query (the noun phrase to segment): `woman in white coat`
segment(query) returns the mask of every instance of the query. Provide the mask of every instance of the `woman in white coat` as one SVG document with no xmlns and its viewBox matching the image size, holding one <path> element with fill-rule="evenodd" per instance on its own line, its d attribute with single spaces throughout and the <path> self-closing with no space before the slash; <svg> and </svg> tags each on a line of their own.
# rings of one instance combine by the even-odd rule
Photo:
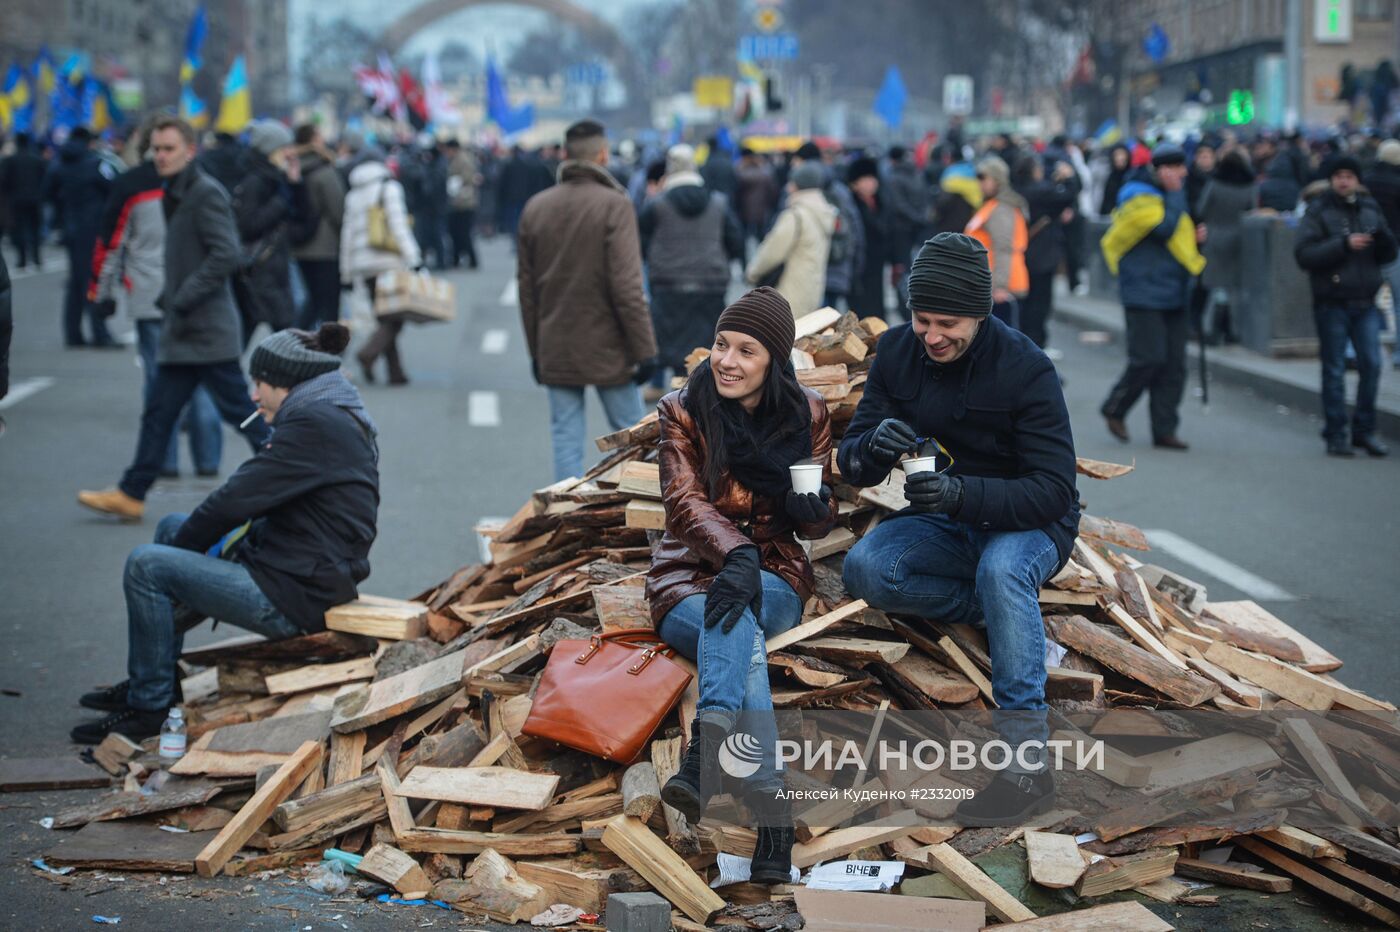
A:
<svg viewBox="0 0 1400 932">
<path fill-rule="evenodd" d="M 348 285 L 363 279 L 373 304 L 376 276 L 387 271 L 418 269 L 421 265 L 421 254 L 409 222 L 403 188 L 381 160 L 362 162 L 350 172 L 340 243 L 340 265 L 342 281 Z M 404 324 L 402 319 L 380 320 L 377 328 L 356 354 L 366 381 L 374 382 L 373 366 L 381 355 L 386 359 L 389 385 L 403 385 L 408 381 L 401 364 L 397 341 Z M 371 211 L 382 207 L 393 248 L 385 248 L 390 243 L 371 244 Z"/>
</svg>

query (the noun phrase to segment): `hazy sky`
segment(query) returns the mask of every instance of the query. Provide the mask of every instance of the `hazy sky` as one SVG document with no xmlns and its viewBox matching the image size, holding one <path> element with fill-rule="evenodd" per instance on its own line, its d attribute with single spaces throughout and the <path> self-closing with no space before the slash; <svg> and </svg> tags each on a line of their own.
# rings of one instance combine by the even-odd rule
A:
<svg viewBox="0 0 1400 932">
<path fill-rule="evenodd" d="M 543 12 L 512 3 L 490 3 L 469 8 L 442 20 L 417 34 L 407 47 L 409 52 L 420 52 L 435 48 L 452 39 L 465 43 L 484 58 L 491 45 L 498 56 L 505 56 L 525 34 L 546 24 L 551 17 Z M 383 0 L 343 0 L 334 6 L 309 0 L 290 0 L 292 62 L 298 62 L 302 57 L 305 27 L 309 17 L 316 16 L 324 20 L 344 15 L 367 27 L 384 29 L 401 12 L 412 7 L 412 3 L 388 3 Z M 578 5 L 593 11 L 614 23 L 626 8 L 649 2 L 649 0 L 575 0 Z"/>
</svg>

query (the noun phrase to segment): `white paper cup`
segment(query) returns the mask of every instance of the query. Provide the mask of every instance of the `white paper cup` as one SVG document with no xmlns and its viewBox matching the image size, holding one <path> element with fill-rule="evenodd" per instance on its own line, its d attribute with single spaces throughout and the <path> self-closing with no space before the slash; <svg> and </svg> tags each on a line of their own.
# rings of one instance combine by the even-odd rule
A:
<svg viewBox="0 0 1400 932">
<path fill-rule="evenodd" d="M 937 472 L 936 462 L 937 456 L 932 454 L 931 456 L 910 458 L 904 462 L 904 470 L 907 476 L 922 472 Z"/>
<path fill-rule="evenodd" d="M 799 494 L 819 494 L 822 480 L 822 466 L 818 464 L 798 464 L 790 467 L 790 472 L 793 490 Z"/>
</svg>

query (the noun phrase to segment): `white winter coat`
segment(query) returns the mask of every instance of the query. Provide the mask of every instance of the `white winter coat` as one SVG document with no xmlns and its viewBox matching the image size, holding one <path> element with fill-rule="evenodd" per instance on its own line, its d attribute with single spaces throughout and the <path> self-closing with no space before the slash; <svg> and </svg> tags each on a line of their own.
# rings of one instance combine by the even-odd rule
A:
<svg viewBox="0 0 1400 932">
<path fill-rule="evenodd" d="M 403 188 L 381 161 L 368 161 L 352 169 L 349 178 L 350 189 L 346 196 L 340 243 L 340 267 L 342 280 L 347 281 L 375 276 L 386 271 L 415 268 L 421 264 L 420 250 L 408 220 Z M 382 203 L 387 214 L 389 225 L 399 246 L 399 253 L 372 248 L 369 243 L 369 210 L 376 203 Z"/>
<path fill-rule="evenodd" d="M 786 207 L 779 215 L 744 272 L 749 283 L 756 283 L 779 264 L 785 264 L 776 288 L 788 301 L 796 318 L 821 308 L 825 294 L 827 262 L 831 239 L 840 212 L 827 202 L 820 189 L 803 189 L 790 194 Z"/>
</svg>

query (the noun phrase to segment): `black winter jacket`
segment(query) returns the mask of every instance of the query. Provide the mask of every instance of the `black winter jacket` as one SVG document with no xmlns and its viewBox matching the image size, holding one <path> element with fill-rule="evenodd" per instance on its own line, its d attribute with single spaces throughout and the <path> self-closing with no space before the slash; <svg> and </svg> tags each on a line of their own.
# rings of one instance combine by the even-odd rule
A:
<svg viewBox="0 0 1400 932">
<path fill-rule="evenodd" d="M 1373 302 L 1382 282 L 1381 267 L 1397 258 L 1397 240 L 1387 224 L 1376 201 L 1366 193 L 1359 193 L 1349 201 L 1344 200 L 1329 188 L 1312 198 L 1296 233 L 1295 258 L 1299 266 L 1309 272 L 1314 304 L 1353 307 L 1369 306 Z M 1371 233 L 1375 239 L 1370 247 L 1360 251 L 1350 249 L 1346 239 L 1352 233 Z"/>
<path fill-rule="evenodd" d="M 50 166 L 44 181 L 44 200 L 52 202 L 61 216 L 65 240 L 71 242 L 95 241 L 100 232 L 102 214 L 112 182 L 117 173 L 82 141 L 70 141 L 61 149 L 59 160 Z"/>
<path fill-rule="evenodd" d="M 1025 260 L 1029 274 L 1050 274 L 1056 270 L 1062 257 L 1064 233 L 1059 217 L 1064 210 L 1076 204 L 1080 187 L 1077 182 L 1067 183 L 1046 179 L 1017 189 L 1027 203 L 1029 231 L 1034 231 L 1026 247 Z"/>
<path fill-rule="evenodd" d="M 236 561 L 246 566 L 262 592 L 286 617 L 307 632 L 323 630 L 325 610 L 357 598 L 356 584 L 369 576 L 368 554 L 376 535 L 378 492 L 377 449 L 372 430 L 348 409 L 329 401 L 317 401 L 275 418 L 273 438 L 202 503 L 184 522 L 172 543 L 184 549 L 205 552 L 225 534 L 252 519 L 252 525 L 235 552 Z"/>
<path fill-rule="evenodd" d="M 40 203 L 44 179 L 48 165 L 42 155 L 32 146 L 15 151 L 0 164 L 0 198 L 13 206 L 33 206 Z"/>
<path fill-rule="evenodd" d="M 304 179 L 296 184 L 288 182 L 283 172 L 258 153 L 248 155 L 249 171 L 234 191 L 233 207 L 243 250 L 243 269 L 234 280 L 235 294 L 247 320 L 268 323 L 275 331 L 291 326 L 295 316 L 292 300 L 290 278 L 291 248 L 310 239 L 319 224 L 319 217 L 315 215 Z"/>
<path fill-rule="evenodd" d="M 1400 229 L 1400 166 L 1378 162 L 1366 176 L 1365 186 L 1380 207 L 1387 225 L 1393 233 Z"/>
<path fill-rule="evenodd" d="M 843 477 L 853 485 L 867 487 L 881 483 L 890 472 L 869 457 L 869 443 L 875 427 L 886 418 L 897 418 L 911 425 L 920 436 L 936 438 L 954 457 L 949 473 L 964 479 L 964 501 L 954 519 L 982 530 L 1043 530 L 1054 542 L 1062 564 L 1069 558 L 1079 523 L 1075 452 L 1069 416 L 1058 376 L 1046 355 L 1023 335 L 993 317 L 985 318 L 964 357 L 944 366 L 930 360 L 908 322 L 884 333 L 860 402 L 839 449 L 838 460 Z"/>
</svg>

